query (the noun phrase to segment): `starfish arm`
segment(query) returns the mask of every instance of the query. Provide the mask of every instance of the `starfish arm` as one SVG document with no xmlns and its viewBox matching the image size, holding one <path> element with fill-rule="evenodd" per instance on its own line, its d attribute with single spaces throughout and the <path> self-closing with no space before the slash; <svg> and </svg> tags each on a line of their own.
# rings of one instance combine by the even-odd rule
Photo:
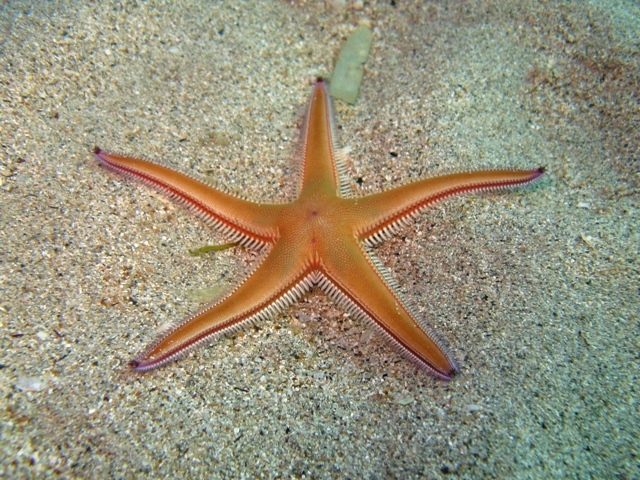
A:
<svg viewBox="0 0 640 480">
<path fill-rule="evenodd" d="M 331 99 L 323 81 L 319 79 L 310 100 L 301 135 L 299 152 L 301 173 L 298 188 L 299 195 L 305 189 L 319 189 L 336 194 L 341 193 L 347 193 L 347 183 L 340 179 L 344 178 L 345 163 L 342 156 L 336 155 L 333 111 Z"/>
<path fill-rule="evenodd" d="M 213 187 L 190 176 L 165 166 L 149 161 L 119 155 L 107 152 L 95 147 L 94 152 L 98 160 L 107 167 L 121 174 L 147 184 L 190 208 L 206 221 L 214 226 L 233 241 L 249 247 L 259 248 L 272 242 L 277 232 L 271 225 L 281 209 L 281 205 L 272 205 L 258 204 L 242 199 Z"/>
<path fill-rule="evenodd" d="M 356 239 L 352 239 L 342 242 L 342 248 L 336 250 L 334 254 L 325 255 L 322 269 L 323 277 L 318 283 L 320 287 L 342 307 L 359 317 L 373 322 L 382 332 L 392 345 L 396 346 L 402 354 L 437 378 L 448 380 L 458 373 L 459 369 L 455 361 L 435 336 L 424 324 L 417 320 L 417 316 L 401 297 L 396 282 L 371 252 L 365 252 Z"/>
<path fill-rule="evenodd" d="M 434 203 L 445 198 L 467 193 L 499 189 L 524 185 L 533 182 L 542 176 L 544 172 L 543 167 L 535 170 L 500 170 L 465 172 L 424 179 L 384 192 L 353 200 L 358 209 L 359 217 L 356 227 L 359 238 L 371 246 L 376 244 L 386 239 L 409 221 L 425 208 Z"/>
<path fill-rule="evenodd" d="M 146 371 L 160 367 L 193 349 L 222 335 L 231 335 L 246 326 L 273 315 L 293 303 L 308 291 L 314 282 L 314 275 L 311 264 L 302 257 L 296 262 L 289 247 L 278 243 L 267 255 L 255 271 L 250 275 L 228 295 L 220 300 L 212 303 L 187 318 L 155 342 L 146 352 L 131 363 L 132 367 L 139 371 Z"/>
</svg>

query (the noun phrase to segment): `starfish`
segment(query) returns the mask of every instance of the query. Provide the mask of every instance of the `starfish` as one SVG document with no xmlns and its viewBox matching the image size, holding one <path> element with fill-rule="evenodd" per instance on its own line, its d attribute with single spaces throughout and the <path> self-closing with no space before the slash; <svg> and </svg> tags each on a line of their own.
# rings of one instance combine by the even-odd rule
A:
<svg viewBox="0 0 640 480">
<path fill-rule="evenodd" d="M 151 186 L 188 207 L 232 241 L 262 253 L 256 267 L 230 292 L 185 319 L 168 330 L 130 365 L 137 371 L 146 371 L 162 366 L 202 344 L 274 315 L 299 299 L 315 286 L 322 290 L 342 308 L 359 318 L 371 322 L 406 357 L 433 376 L 447 380 L 459 373 L 459 367 L 449 352 L 399 292 L 398 285 L 374 254 L 372 248 L 387 239 L 429 206 L 443 199 L 466 193 L 500 189 L 527 184 L 539 178 L 545 170 L 497 170 L 465 172 L 418 180 L 387 191 L 360 197 L 351 195 L 346 176 L 345 159 L 337 151 L 334 142 L 332 105 L 323 80 L 318 79 L 311 97 L 302 130 L 299 158 L 299 177 L 295 198 L 291 203 L 272 204 L 254 203 L 158 163 L 109 153 L 95 146 L 94 152 L 98 160 L 108 168 Z"/>
</svg>

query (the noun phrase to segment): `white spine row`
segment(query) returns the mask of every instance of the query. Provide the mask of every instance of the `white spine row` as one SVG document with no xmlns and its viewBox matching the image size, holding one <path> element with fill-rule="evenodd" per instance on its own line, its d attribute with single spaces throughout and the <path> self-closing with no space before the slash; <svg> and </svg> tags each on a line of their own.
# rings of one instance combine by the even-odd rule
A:
<svg viewBox="0 0 640 480">
<path fill-rule="evenodd" d="M 226 220 L 221 216 L 211 212 L 184 194 L 180 194 L 161 183 L 138 173 L 109 162 L 103 161 L 105 165 L 126 177 L 131 178 L 152 188 L 161 193 L 178 204 L 187 208 L 208 225 L 214 228 L 221 234 L 228 238 L 231 243 L 236 243 L 246 248 L 259 251 L 265 247 L 267 241 L 259 239 L 260 235 L 255 232 L 251 232 L 248 228 L 244 228 L 245 232 L 234 226 L 232 222 Z"/>
<path fill-rule="evenodd" d="M 409 205 L 399 212 L 379 222 L 378 226 L 368 227 L 362 231 L 374 231 L 365 238 L 360 237 L 366 246 L 371 247 L 375 247 L 387 240 L 416 219 L 420 213 L 430 206 L 444 199 L 452 196 L 470 193 L 480 193 L 492 191 L 502 190 L 513 187 L 526 185 L 537 179 L 535 176 L 533 179 L 521 182 L 515 182 L 511 184 L 495 185 L 478 184 L 466 187 L 462 192 L 455 188 L 450 191 L 445 191 L 435 196 L 425 198 L 413 204 Z M 398 217 L 392 221 L 389 220 L 394 217 Z"/>
<path fill-rule="evenodd" d="M 412 352 L 385 329 L 382 326 L 381 322 L 370 314 L 345 294 L 342 289 L 321 273 L 317 272 L 317 285 L 324 292 L 341 308 L 345 310 L 359 320 L 372 324 L 385 340 L 403 356 L 431 375 L 443 379 L 449 379 L 449 377 L 441 374 L 430 365 Z M 400 297 L 396 289 L 397 281 L 391 277 L 377 260 L 373 263 L 390 287 L 394 289 L 393 293 L 406 310 L 416 319 L 417 318 Z M 419 323 L 423 329 L 432 339 L 449 356 L 457 371 L 458 368 L 448 351 L 426 326 L 421 321 Z"/>
<path fill-rule="evenodd" d="M 235 318 L 230 319 L 226 324 L 219 325 L 204 333 L 196 340 L 187 346 L 155 362 L 151 362 L 149 365 L 136 367 L 140 371 L 146 371 L 160 367 L 182 356 L 201 345 L 214 340 L 223 336 L 230 336 L 249 326 L 254 325 L 258 322 L 272 317 L 297 301 L 313 287 L 317 278 L 317 272 L 310 271 L 308 266 L 302 270 L 302 278 L 274 295 L 270 299 Z M 233 291 L 224 297 L 206 306 L 202 309 L 190 315 L 159 338 L 147 351 L 153 350 L 162 340 L 188 322 L 219 304 L 231 295 Z"/>
</svg>

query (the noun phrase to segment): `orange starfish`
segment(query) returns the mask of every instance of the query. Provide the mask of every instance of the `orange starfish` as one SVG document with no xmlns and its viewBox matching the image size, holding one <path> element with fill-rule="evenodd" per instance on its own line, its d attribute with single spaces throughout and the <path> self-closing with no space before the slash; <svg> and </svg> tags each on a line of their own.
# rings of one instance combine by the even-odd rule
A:
<svg viewBox="0 0 640 480">
<path fill-rule="evenodd" d="M 324 83 L 319 78 L 310 101 L 303 130 L 300 157 L 300 177 L 295 200 L 287 204 L 260 204 L 245 200 L 159 164 L 109 153 L 95 147 L 95 155 L 105 166 L 154 187 L 187 206 L 232 240 L 248 248 L 264 252 L 262 259 L 250 275 L 227 295 L 190 316 L 163 335 L 144 354 L 130 363 L 137 371 L 145 371 L 162 366 L 195 347 L 272 315 L 295 302 L 315 285 L 326 292 L 338 305 L 357 317 L 370 321 L 407 357 L 433 375 L 442 379 L 450 379 L 460 370 L 455 361 L 399 293 L 394 280 L 369 249 L 386 239 L 428 206 L 444 198 L 465 193 L 523 185 L 538 179 L 545 170 L 500 170 L 465 172 L 424 179 L 373 195 L 352 198 L 345 176 L 345 167 L 335 149 L 331 102 Z"/>
</svg>

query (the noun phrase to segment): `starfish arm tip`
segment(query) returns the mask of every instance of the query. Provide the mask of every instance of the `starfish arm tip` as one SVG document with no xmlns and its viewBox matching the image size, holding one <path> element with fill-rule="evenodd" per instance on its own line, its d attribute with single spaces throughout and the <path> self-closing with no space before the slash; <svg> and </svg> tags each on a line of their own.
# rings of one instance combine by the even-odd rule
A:
<svg viewBox="0 0 640 480">
<path fill-rule="evenodd" d="M 451 367 L 447 372 L 441 369 L 437 369 L 430 365 L 427 368 L 427 373 L 428 373 L 436 378 L 441 380 L 448 381 L 453 380 L 456 376 L 460 374 L 460 368 L 457 362 L 453 359 L 449 357 L 450 367 Z"/>
<path fill-rule="evenodd" d="M 134 360 L 130 360 L 128 363 L 129 368 L 133 370 L 140 371 L 139 368 L 139 367 L 141 363 L 138 359 L 132 359 Z"/>
<path fill-rule="evenodd" d="M 163 364 L 157 365 L 152 362 L 146 361 L 142 358 L 138 358 L 136 359 L 132 359 L 128 364 L 129 368 L 139 373 L 143 373 L 154 369 Z"/>
<path fill-rule="evenodd" d="M 449 380 L 453 379 L 455 376 L 459 375 L 461 371 L 459 366 L 457 362 L 454 360 L 452 360 L 452 368 L 449 373 Z"/>
</svg>

